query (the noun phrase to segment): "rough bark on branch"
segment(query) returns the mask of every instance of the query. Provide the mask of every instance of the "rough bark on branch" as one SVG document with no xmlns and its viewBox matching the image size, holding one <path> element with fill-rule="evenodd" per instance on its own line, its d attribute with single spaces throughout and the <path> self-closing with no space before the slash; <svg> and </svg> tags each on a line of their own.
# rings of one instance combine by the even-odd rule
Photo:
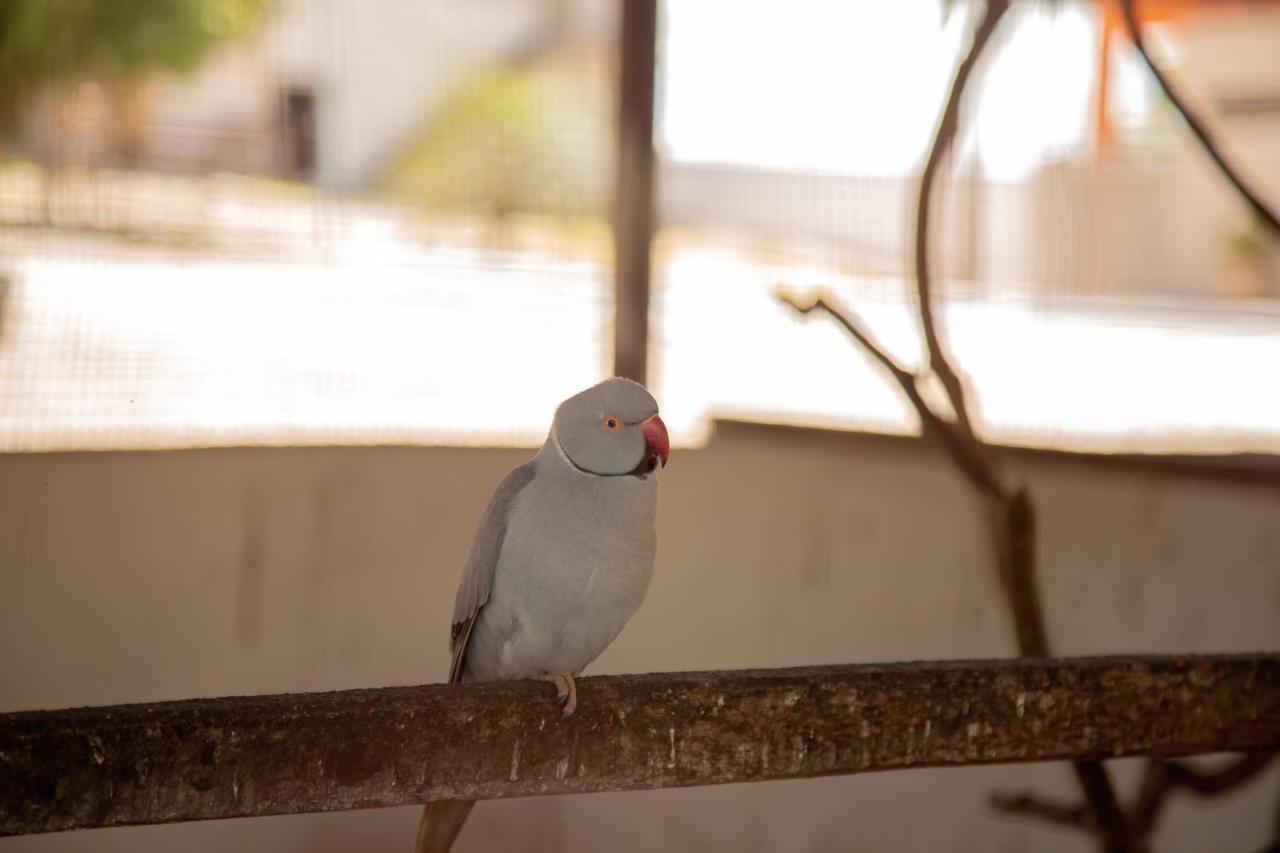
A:
<svg viewBox="0 0 1280 853">
<path fill-rule="evenodd" d="M 547 686 L 531 682 L 411 687 L 0 714 L 0 836 L 94 827 L 407 805 L 435 799 L 477 799 L 718 784 L 907 768 L 1144 755 L 1168 758 L 1219 751 L 1252 751 L 1280 747 L 1280 655 L 1235 655 L 916 663 L 586 678 L 579 681 L 580 706 L 573 718 L 562 720 Z"/>
</svg>

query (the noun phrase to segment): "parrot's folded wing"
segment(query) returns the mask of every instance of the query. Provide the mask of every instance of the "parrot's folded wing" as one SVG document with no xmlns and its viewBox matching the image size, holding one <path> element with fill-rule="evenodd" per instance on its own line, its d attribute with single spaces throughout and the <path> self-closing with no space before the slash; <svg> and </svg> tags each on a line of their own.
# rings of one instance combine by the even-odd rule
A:
<svg viewBox="0 0 1280 853">
<path fill-rule="evenodd" d="M 469 556 L 465 565 L 455 600 L 450 639 L 452 658 L 449 681 L 454 684 L 461 680 L 466 649 L 476 618 L 489 597 L 492 587 L 495 570 L 506 532 L 510 510 L 517 496 L 534 478 L 534 463 L 531 461 L 509 473 L 494 493 L 481 517 Z"/>
</svg>

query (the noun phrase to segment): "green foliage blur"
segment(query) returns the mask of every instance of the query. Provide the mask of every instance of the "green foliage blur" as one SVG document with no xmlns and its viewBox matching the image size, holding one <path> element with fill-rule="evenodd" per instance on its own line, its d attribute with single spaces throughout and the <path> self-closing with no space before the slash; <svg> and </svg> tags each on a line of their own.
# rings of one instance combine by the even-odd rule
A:
<svg viewBox="0 0 1280 853">
<path fill-rule="evenodd" d="M 12 129 L 22 99 L 46 86 L 83 79 L 123 80 L 152 70 L 189 71 L 197 67 L 212 47 L 246 33 L 262 15 L 265 0 L 0 0 L 0 133 Z"/>
<path fill-rule="evenodd" d="M 601 172 L 609 149 L 610 131 L 597 95 L 579 76 L 553 73 L 532 65 L 519 65 L 485 71 L 460 85 L 385 177 L 385 185 L 396 197 L 430 209 L 473 213 L 499 220 L 516 213 L 534 213 L 573 218 L 600 215 L 603 198 Z"/>
</svg>

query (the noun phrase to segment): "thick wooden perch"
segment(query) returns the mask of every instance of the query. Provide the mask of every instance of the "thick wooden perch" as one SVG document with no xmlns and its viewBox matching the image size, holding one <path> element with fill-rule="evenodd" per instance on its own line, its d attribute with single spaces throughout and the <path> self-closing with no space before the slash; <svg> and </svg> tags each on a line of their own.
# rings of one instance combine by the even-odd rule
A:
<svg viewBox="0 0 1280 853">
<path fill-rule="evenodd" d="M 1280 654 L 1189 657 L 1132 657 L 895 664 L 589 678 L 579 681 L 580 705 L 575 717 L 563 721 L 548 687 L 531 682 L 413 687 L 187 701 L 0 715 L 0 834 L 9 835 L 108 826 L 397 806 L 437 799 L 478 799 L 719 784 L 906 768 L 1145 755 L 1167 758 L 1218 751 L 1253 751 L 1280 748 Z"/>
</svg>

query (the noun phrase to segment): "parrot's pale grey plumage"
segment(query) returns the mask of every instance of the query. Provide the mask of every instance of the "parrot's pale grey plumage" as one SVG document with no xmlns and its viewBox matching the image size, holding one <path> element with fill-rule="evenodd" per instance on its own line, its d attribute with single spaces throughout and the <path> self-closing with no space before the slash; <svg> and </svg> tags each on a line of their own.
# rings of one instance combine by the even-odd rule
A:
<svg viewBox="0 0 1280 853">
<path fill-rule="evenodd" d="M 558 406 L 547 440 L 533 459 L 504 478 L 483 513 L 459 584 L 452 620 L 450 682 L 464 682 L 534 678 L 554 683 L 566 717 L 572 714 L 577 704 L 575 677 L 608 646 L 640 605 L 652 576 L 656 543 L 657 473 L 668 457 L 669 440 L 655 400 L 643 386 L 623 378 L 611 378 L 569 398 Z M 418 853 L 448 851 L 474 803 L 469 802 L 439 802 L 426 806 L 418 834 Z"/>
</svg>

